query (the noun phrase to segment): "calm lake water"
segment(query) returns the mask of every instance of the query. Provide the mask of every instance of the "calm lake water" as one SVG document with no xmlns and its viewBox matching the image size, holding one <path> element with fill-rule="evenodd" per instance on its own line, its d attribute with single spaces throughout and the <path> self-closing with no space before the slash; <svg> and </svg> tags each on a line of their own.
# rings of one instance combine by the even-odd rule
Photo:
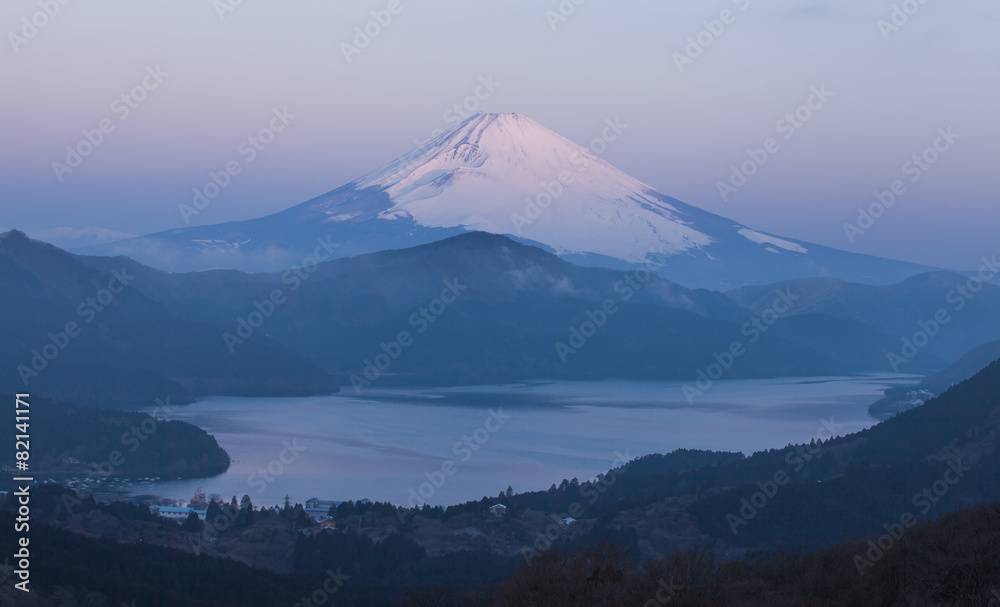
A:
<svg viewBox="0 0 1000 607">
<path fill-rule="evenodd" d="M 249 494 L 256 505 L 279 505 L 287 493 L 295 503 L 314 497 L 334 500 L 367 499 L 406 504 L 417 501 L 444 505 L 496 495 L 510 485 L 517 491 L 545 489 L 565 478 L 590 479 L 612 467 L 617 452 L 632 457 L 684 448 L 752 452 L 827 436 L 825 426 L 835 427 L 839 436 L 874 425 L 866 410 L 887 386 L 914 383 L 920 378 L 904 375 L 871 375 L 863 376 L 721 381 L 690 404 L 679 382 L 606 381 L 600 382 L 550 382 L 453 388 L 371 389 L 356 397 L 348 388 L 343 395 L 301 398 L 255 398 L 211 397 L 175 410 L 170 418 L 187 421 L 212 433 L 234 461 L 227 474 L 209 479 L 159 482 L 132 491 L 188 501 L 198 488 L 227 498 Z"/>
</svg>

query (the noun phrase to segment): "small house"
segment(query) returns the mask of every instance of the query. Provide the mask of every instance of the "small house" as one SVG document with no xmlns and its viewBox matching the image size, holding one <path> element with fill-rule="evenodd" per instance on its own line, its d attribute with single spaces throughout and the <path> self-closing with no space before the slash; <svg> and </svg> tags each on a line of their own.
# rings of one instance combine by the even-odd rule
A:
<svg viewBox="0 0 1000 607">
<path fill-rule="evenodd" d="M 489 508 L 489 513 L 492 517 L 497 518 L 503 518 L 506 516 L 507 508 L 504 504 L 495 504 Z"/>
</svg>

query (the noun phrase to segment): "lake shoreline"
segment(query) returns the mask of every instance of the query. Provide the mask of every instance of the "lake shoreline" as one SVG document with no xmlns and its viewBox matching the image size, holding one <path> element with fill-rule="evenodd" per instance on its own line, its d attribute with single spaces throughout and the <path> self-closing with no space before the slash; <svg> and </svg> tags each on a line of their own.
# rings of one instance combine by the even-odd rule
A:
<svg viewBox="0 0 1000 607">
<path fill-rule="evenodd" d="M 367 499 L 406 504 L 413 492 L 450 462 L 456 471 L 425 501 L 435 505 L 448 505 L 492 495 L 513 484 L 518 491 L 543 489 L 566 478 L 590 479 L 610 468 L 616 451 L 636 457 L 652 453 L 666 453 L 678 448 L 736 451 L 746 453 L 808 441 L 832 421 L 844 435 L 876 424 L 866 410 L 888 387 L 918 381 L 917 375 L 884 374 L 843 377 L 800 377 L 769 380 L 721 380 L 692 405 L 684 396 L 682 382 L 604 380 L 593 382 L 540 381 L 492 386 L 369 388 L 358 397 L 348 390 L 332 396 L 279 398 L 210 397 L 172 412 L 172 418 L 190 422 L 213 434 L 234 462 L 225 474 L 200 480 L 167 481 L 136 488 L 135 493 L 154 494 L 181 501 L 189 499 L 199 487 L 227 498 L 248 494 L 255 503 L 282 504 L 286 494 L 299 503 L 313 497 L 338 500 Z"/>
</svg>

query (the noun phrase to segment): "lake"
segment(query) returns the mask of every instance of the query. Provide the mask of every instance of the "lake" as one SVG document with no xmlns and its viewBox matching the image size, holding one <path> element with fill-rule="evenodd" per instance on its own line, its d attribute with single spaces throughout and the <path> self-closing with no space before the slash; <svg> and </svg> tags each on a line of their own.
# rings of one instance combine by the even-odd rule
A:
<svg viewBox="0 0 1000 607">
<path fill-rule="evenodd" d="M 691 403 L 682 392 L 683 382 L 603 381 L 599 382 L 534 382 L 515 385 L 400 389 L 369 389 L 358 397 L 349 388 L 341 395 L 298 398 L 210 397 L 172 411 L 169 418 L 190 422 L 213 434 L 234 462 L 226 474 L 209 479 L 159 482 L 134 488 L 131 492 L 189 501 L 198 488 L 228 498 L 248 494 L 257 506 L 277 505 L 287 493 L 295 503 L 314 497 L 333 500 L 367 499 L 411 505 L 418 502 L 446 505 L 496 495 L 511 485 L 516 492 L 545 489 L 565 478 L 591 479 L 612 467 L 618 454 L 632 457 L 684 448 L 751 452 L 824 437 L 851 433 L 876 424 L 866 411 L 888 386 L 916 383 L 916 376 L 888 374 L 861 376 L 719 381 Z"/>
</svg>

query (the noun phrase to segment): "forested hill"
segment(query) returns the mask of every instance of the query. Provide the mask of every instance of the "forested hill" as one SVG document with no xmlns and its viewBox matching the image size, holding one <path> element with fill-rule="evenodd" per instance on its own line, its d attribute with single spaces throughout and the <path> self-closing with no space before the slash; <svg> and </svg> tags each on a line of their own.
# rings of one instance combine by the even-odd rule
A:
<svg viewBox="0 0 1000 607">
<path fill-rule="evenodd" d="M 81 407 L 51 399 L 38 397 L 28 399 L 29 426 L 31 453 L 31 471 L 40 479 L 48 475 L 85 475 L 97 478 L 112 476 L 152 476 L 166 478 L 192 478 L 212 476 L 226 472 L 230 463 L 229 456 L 207 432 L 184 421 L 164 421 L 145 413 Z M 10 423 L 0 424 L 0 444 L 13 446 L 16 430 L 12 413 Z M 13 468 L 13 449 L 5 451 L 0 463 Z M 15 395 L 0 395 L 0 402 L 8 404 L 13 412 Z M 164 416 L 173 406 L 164 401 L 161 408 L 152 412 L 156 415 Z"/>
</svg>

